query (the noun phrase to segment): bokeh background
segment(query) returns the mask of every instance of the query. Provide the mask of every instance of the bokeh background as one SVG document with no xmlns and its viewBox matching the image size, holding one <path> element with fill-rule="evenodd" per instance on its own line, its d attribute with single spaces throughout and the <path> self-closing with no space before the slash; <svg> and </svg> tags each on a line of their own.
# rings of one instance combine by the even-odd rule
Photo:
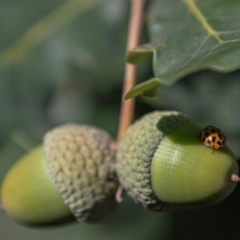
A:
<svg viewBox="0 0 240 240">
<path fill-rule="evenodd" d="M 0 0 L 0 7 L 0 184 L 8 170 L 22 155 L 41 142 L 44 133 L 53 127 L 65 123 L 88 123 L 105 129 L 116 137 L 117 131 L 122 89 L 127 31 L 127 26 L 129 15 L 129 0 L 44 0 L 40 1 L 20 0 Z M 0 211 L 0 240 L 38 240 L 42 239 L 75 240 L 79 239 L 88 240 L 132 240 L 159 239 L 163 240 L 234 239 L 239 238 L 240 192 L 239 185 L 230 197 L 218 205 L 204 209 L 192 210 L 161 214 L 150 212 L 136 205 L 126 196 L 124 201 L 111 219 L 100 225 L 71 224 L 48 228 L 29 228 L 17 224 L 4 213 Z M 230 147 L 239 155 L 240 137 L 240 72 L 236 71 L 229 74 L 222 74 L 210 71 L 203 71 L 187 76 L 172 86 L 161 86 L 157 97 L 153 99 L 136 99 L 135 119 L 155 109 L 164 110 L 168 109 L 181 111 L 185 113 L 200 126 L 213 125 L 217 126 L 224 131 Z M 139 65 L 139 82 L 153 77 L 151 66 L 151 58 L 144 63 Z M 142 42 L 148 42 L 147 28 L 145 25 Z"/>
</svg>

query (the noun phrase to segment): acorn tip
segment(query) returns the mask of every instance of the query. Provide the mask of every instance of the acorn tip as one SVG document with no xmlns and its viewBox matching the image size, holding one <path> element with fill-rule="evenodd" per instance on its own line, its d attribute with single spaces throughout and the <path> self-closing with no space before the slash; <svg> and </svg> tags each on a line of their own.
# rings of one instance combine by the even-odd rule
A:
<svg viewBox="0 0 240 240">
<path fill-rule="evenodd" d="M 240 177 L 238 175 L 234 174 L 232 174 L 231 177 L 231 181 L 234 182 L 240 182 Z"/>
</svg>

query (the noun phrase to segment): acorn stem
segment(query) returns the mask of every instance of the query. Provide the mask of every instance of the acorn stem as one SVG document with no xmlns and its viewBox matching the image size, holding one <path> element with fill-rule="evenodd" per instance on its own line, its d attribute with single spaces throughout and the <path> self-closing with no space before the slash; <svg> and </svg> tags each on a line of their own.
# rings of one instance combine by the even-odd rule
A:
<svg viewBox="0 0 240 240">
<path fill-rule="evenodd" d="M 117 202 L 117 203 L 121 203 L 123 200 L 122 193 L 123 195 L 123 190 L 124 190 L 122 185 L 120 184 L 118 187 L 115 197 L 115 198 Z"/>
<path fill-rule="evenodd" d="M 238 175 L 234 174 L 232 174 L 231 177 L 231 181 L 234 182 L 240 182 L 240 177 Z"/>
</svg>

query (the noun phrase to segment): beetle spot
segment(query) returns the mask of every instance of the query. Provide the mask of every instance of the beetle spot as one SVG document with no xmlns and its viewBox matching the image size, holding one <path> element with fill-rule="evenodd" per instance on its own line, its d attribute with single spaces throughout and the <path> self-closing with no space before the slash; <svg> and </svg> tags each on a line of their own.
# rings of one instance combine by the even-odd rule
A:
<svg viewBox="0 0 240 240">
<path fill-rule="evenodd" d="M 211 134 L 209 132 L 205 132 L 204 135 L 206 137 L 207 137 Z"/>
<path fill-rule="evenodd" d="M 216 144 L 221 145 L 221 142 L 219 141 L 216 142 L 218 143 Z"/>
<path fill-rule="evenodd" d="M 212 137 L 212 142 L 215 142 L 216 141 L 216 137 Z"/>
</svg>

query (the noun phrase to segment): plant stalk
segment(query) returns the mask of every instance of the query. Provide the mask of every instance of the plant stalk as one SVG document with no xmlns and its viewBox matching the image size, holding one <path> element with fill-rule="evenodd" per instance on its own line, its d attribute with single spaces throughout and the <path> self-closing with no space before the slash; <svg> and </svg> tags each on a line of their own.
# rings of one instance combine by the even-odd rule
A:
<svg viewBox="0 0 240 240">
<path fill-rule="evenodd" d="M 132 122 L 134 113 L 134 108 L 135 102 L 134 98 L 128 99 L 130 100 L 125 101 L 123 97 L 125 93 L 129 91 L 136 83 L 137 75 L 137 66 L 134 64 L 126 63 L 125 68 L 125 73 L 123 83 L 123 89 L 121 106 L 119 124 L 117 139 L 119 142 Z M 140 42 L 142 27 L 143 12 L 145 3 L 145 0 L 131 0 L 131 8 L 129 26 L 128 34 L 127 51 L 136 47 L 140 44 Z M 120 184 L 116 194 L 116 201 L 120 203 L 122 200 L 122 196 L 123 188 Z"/>
</svg>

